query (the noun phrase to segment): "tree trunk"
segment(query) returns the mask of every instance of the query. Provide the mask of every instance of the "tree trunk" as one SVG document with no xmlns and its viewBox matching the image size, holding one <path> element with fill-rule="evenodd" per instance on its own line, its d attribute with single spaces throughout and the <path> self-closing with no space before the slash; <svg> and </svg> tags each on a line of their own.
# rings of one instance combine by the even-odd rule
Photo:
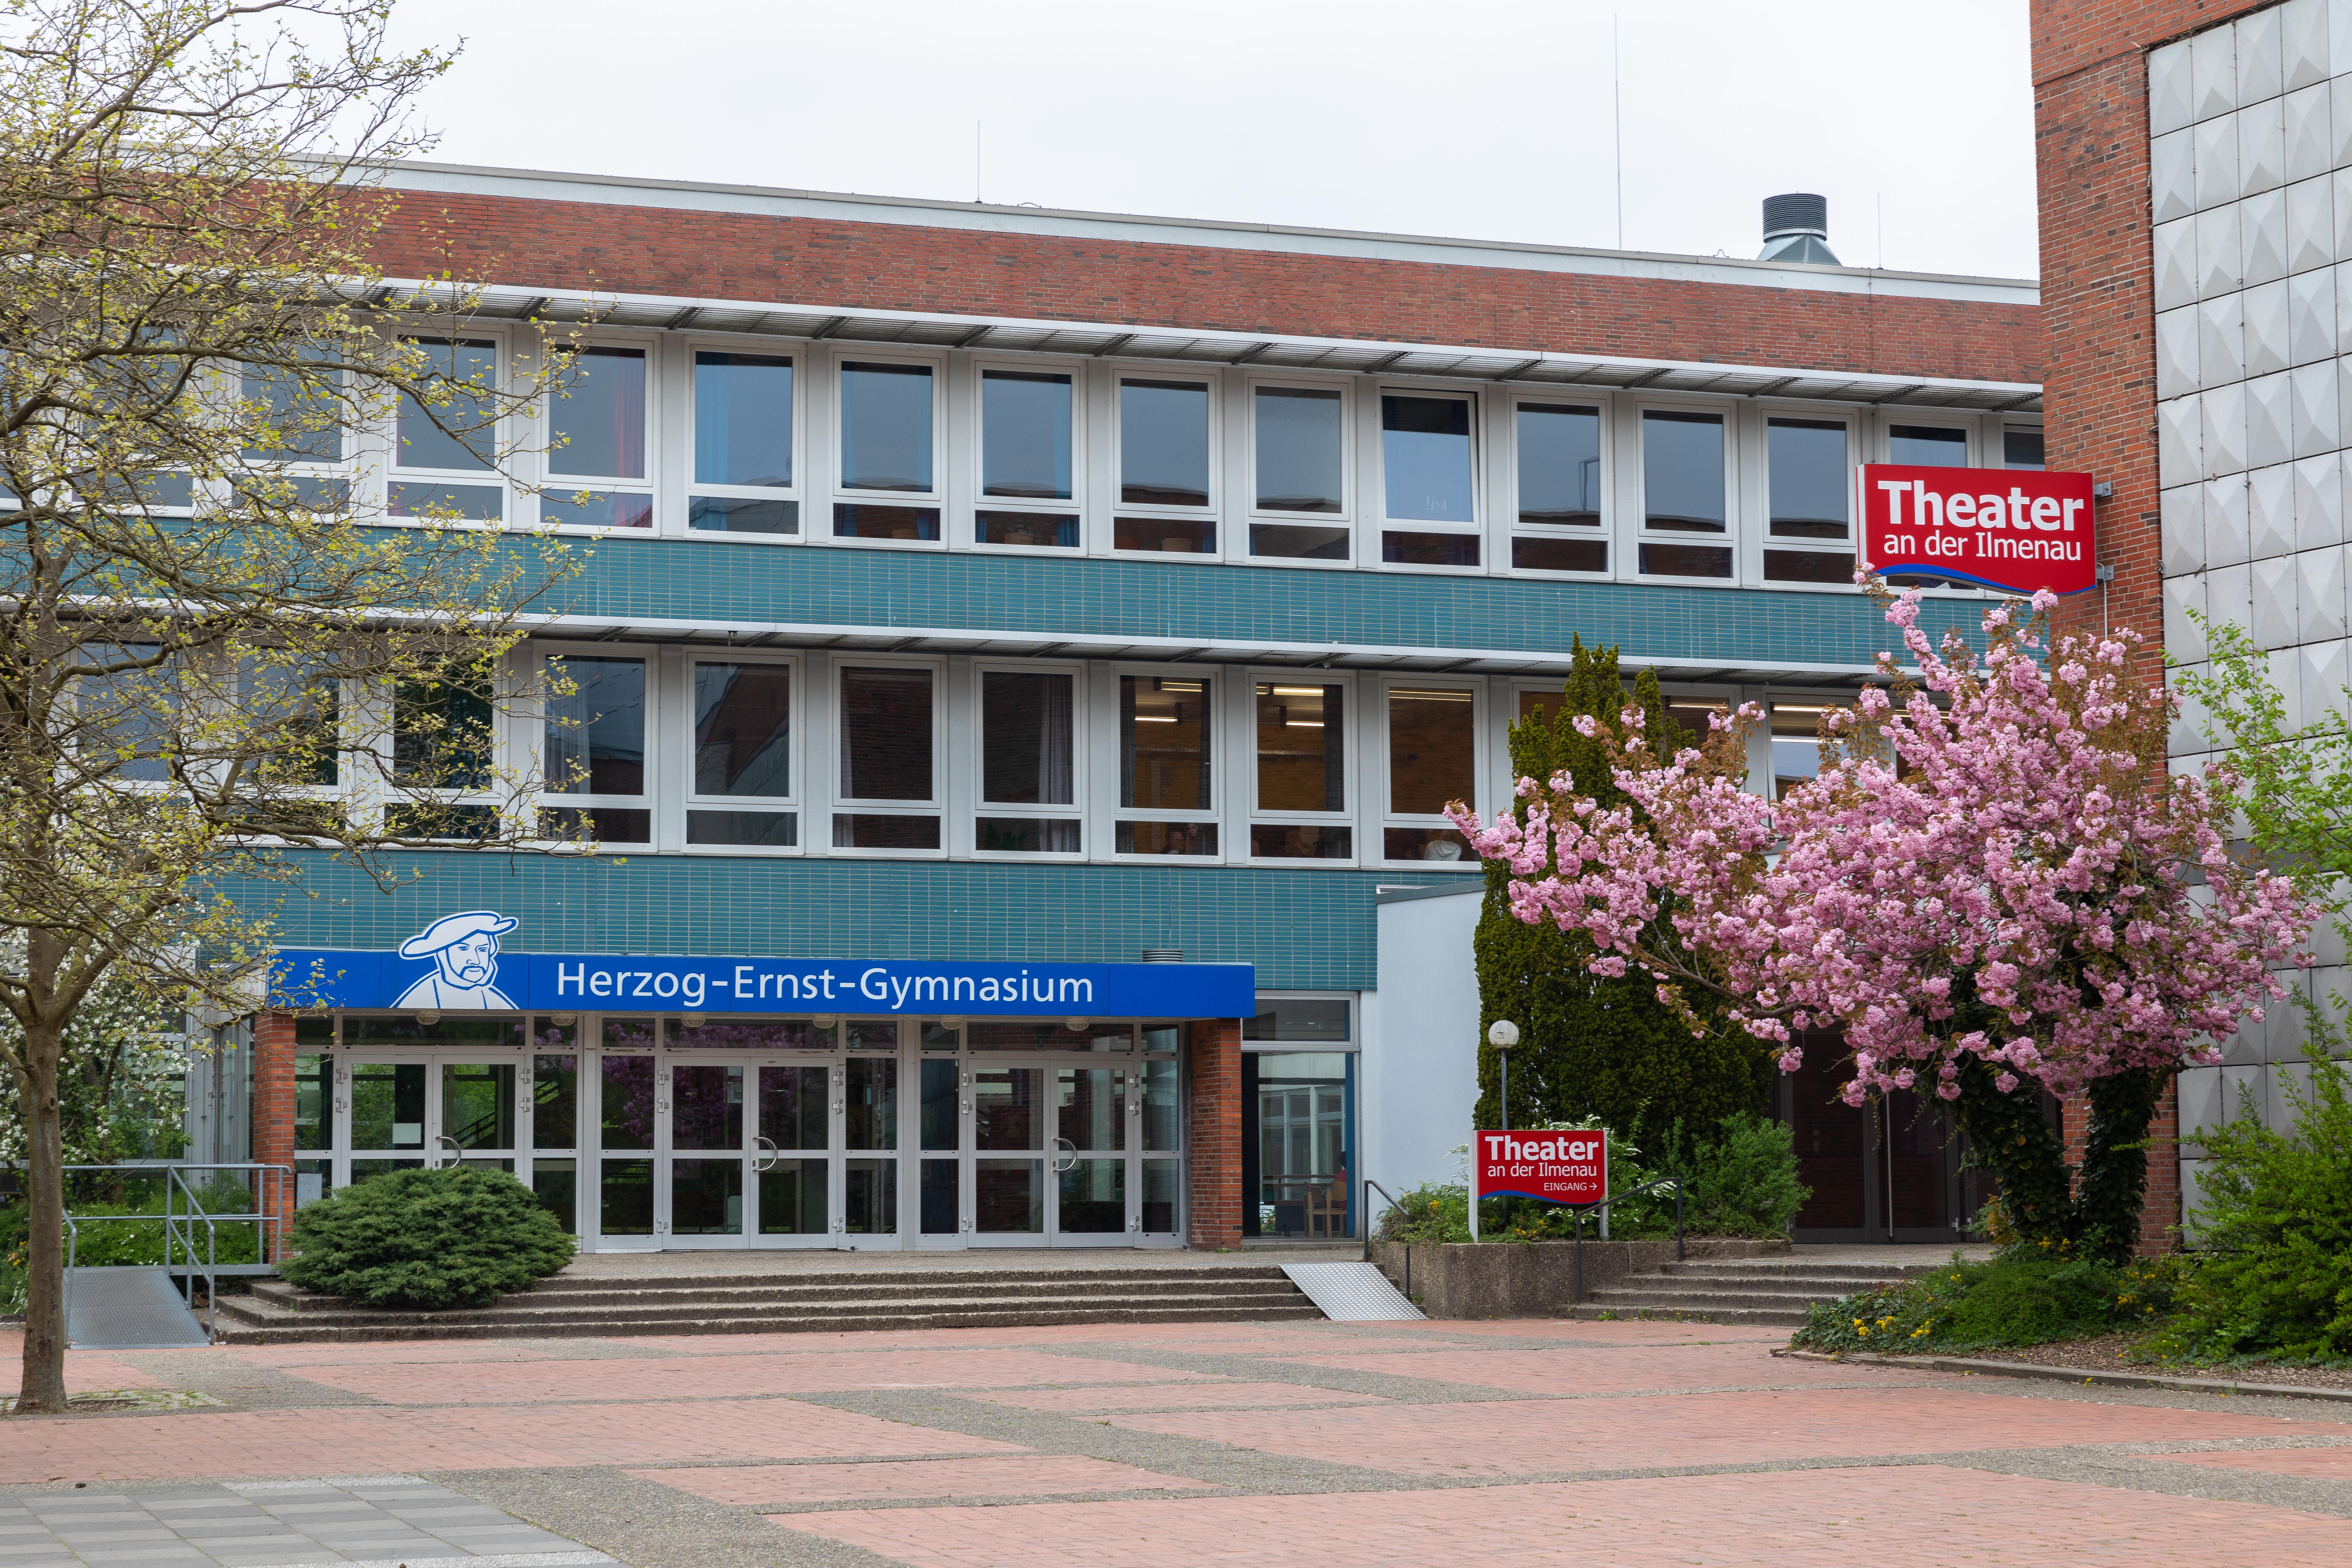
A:
<svg viewBox="0 0 2352 1568">
<path fill-rule="evenodd" d="M 1961 1065 L 1956 1116 L 1979 1158 L 1999 1178 L 2001 1206 L 2016 1234 L 2024 1240 L 2071 1245 L 2078 1258 L 2116 1266 L 2130 1258 L 2136 1246 L 2147 1176 L 2146 1130 L 2172 1073 L 2162 1069 L 2138 1069 L 2095 1080 L 2089 1090 L 2090 1121 L 2081 1168 L 2068 1166 L 2062 1135 L 2044 1113 L 2041 1093 L 2029 1081 L 2005 1096 L 1993 1085 L 1994 1068 L 1970 1058 Z"/>
<path fill-rule="evenodd" d="M 61 1037 L 55 1026 L 36 1026 L 24 1033 L 25 1069 L 17 1074 L 26 1139 L 28 1226 L 26 1248 L 27 1295 L 18 1414 L 61 1414 L 68 1406 L 63 1368 L 66 1350 L 62 1122 L 58 1089 Z"/>
</svg>

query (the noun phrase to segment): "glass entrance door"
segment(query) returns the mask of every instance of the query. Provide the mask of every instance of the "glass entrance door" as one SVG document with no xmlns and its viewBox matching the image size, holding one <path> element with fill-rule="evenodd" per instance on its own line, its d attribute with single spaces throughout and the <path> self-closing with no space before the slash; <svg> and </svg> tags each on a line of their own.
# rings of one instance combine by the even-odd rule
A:
<svg viewBox="0 0 2352 1568">
<path fill-rule="evenodd" d="M 1131 1068 L 1124 1063 L 1115 1066 L 1058 1066 L 1050 1069 L 1055 1088 L 1055 1240 L 1063 1245 L 1130 1245 L 1140 1222 L 1134 1210 L 1137 1184 L 1132 1178 Z"/>
<path fill-rule="evenodd" d="M 529 1110 L 518 1084 L 529 1084 L 528 1064 L 510 1058 L 502 1061 L 457 1060 L 437 1058 L 430 1068 L 436 1092 L 429 1097 L 427 1128 L 429 1163 L 441 1165 L 462 1163 L 516 1173 L 518 1153 L 527 1147 L 519 1129 Z"/>
<path fill-rule="evenodd" d="M 746 1121 L 746 1079 L 758 1069 L 739 1062 L 672 1061 L 662 1064 L 667 1081 L 658 1100 L 667 1113 L 660 1118 L 657 1139 L 656 1206 L 666 1216 L 669 1245 L 678 1247 L 740 1247 L 746 1240 L 744 1197 L 751 1179 Z"/>
</svg>

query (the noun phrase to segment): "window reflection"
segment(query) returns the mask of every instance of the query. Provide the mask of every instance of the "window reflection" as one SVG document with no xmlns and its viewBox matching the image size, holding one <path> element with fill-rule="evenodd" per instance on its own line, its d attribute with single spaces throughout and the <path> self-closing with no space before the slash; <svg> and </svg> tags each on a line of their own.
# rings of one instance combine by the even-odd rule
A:
<svg viewBox="0 0 2352 1568">
<path fill-rule="evenodd" d="M 1386 517 L 1396 519 L 1467 523 L 1475 521 L 1470 402 L 1461 398 L 1391 395 L 1382 396 L 1382 451 Z"/>
<path fill-rule="evenodd" d="M 1121 381 L 1119 398 L 1121 501 L 1140 505 L 1203 506 L 1208 505 L 1210 462 L 1209 388 L 1202 383 L 1128 379 Z"/>
<path fill-rule="evenodd" d="M 1066 374 L 990 370 L 982 373 L 981 390 L 982 493 L 989 496 L 1066 500 L 1072 497 L 1072 378 Z"/>
<path fill-rule="evenodd" d="M 1255 393 L 1256 504 L 1265 510 L 1317 513 L 1337 513 L 1342 510 L 1342 394 L 1337 390 L 1260 386 Z"/>
<path fill-rule="evenodd" d="M 931 367 L 920 364 L 845 362 L 840 368 L 841 483 L 846 489 L 927 493 L 933 489 L 933 401 Z"/>
</svg>

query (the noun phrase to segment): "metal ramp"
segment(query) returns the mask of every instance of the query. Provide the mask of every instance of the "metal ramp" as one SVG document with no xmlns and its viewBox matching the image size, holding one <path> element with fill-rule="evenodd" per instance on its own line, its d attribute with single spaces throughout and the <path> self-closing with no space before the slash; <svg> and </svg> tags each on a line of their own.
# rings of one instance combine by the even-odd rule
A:
<svg viewBox="0 0 2352 1568">
<path fill-rule="evenodd" d="M 211 1344 L 211 1336 L 186 1304 L 166 1269 L 160 1266 L 76 1267 L 66 1271 L 67 1332 L 68 1344 L 75 1349 L 141 1350 L 198 1347 Z"/>
<path fill-rule="evenodd" d="M 1365 1321 L 1423 1320 L 1426 1316 L 1369 1261 L 1282 1264 L 1283 1271 L 1331 1321 Z"/>
</svg>

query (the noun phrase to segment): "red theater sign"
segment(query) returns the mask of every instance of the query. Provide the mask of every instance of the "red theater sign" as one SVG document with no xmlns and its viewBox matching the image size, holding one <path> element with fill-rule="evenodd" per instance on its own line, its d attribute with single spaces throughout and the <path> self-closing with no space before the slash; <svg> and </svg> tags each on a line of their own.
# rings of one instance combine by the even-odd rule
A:
<svg viewBox="0 0 2352 1568">
<path fill-rule="evenodd" d="M 2026 595 L 2045 588 L 2062 596 L 2096 585 L 2092 477 L 2086 474 L 1941 467 L 1864 465 L 1857 469 L 1860 565 L 1874 572 L 1926 574 Z"/>
<path fill-rule="evenodd" d="M 1477 1194 L 1481 1198 L 1517 1195 L 1569 1205 L 1601 1203 L 1608 1196 L 1608 1150 L 1602 1131 L 1479 1131 L 1474 1134 Z"/>
</svg>

